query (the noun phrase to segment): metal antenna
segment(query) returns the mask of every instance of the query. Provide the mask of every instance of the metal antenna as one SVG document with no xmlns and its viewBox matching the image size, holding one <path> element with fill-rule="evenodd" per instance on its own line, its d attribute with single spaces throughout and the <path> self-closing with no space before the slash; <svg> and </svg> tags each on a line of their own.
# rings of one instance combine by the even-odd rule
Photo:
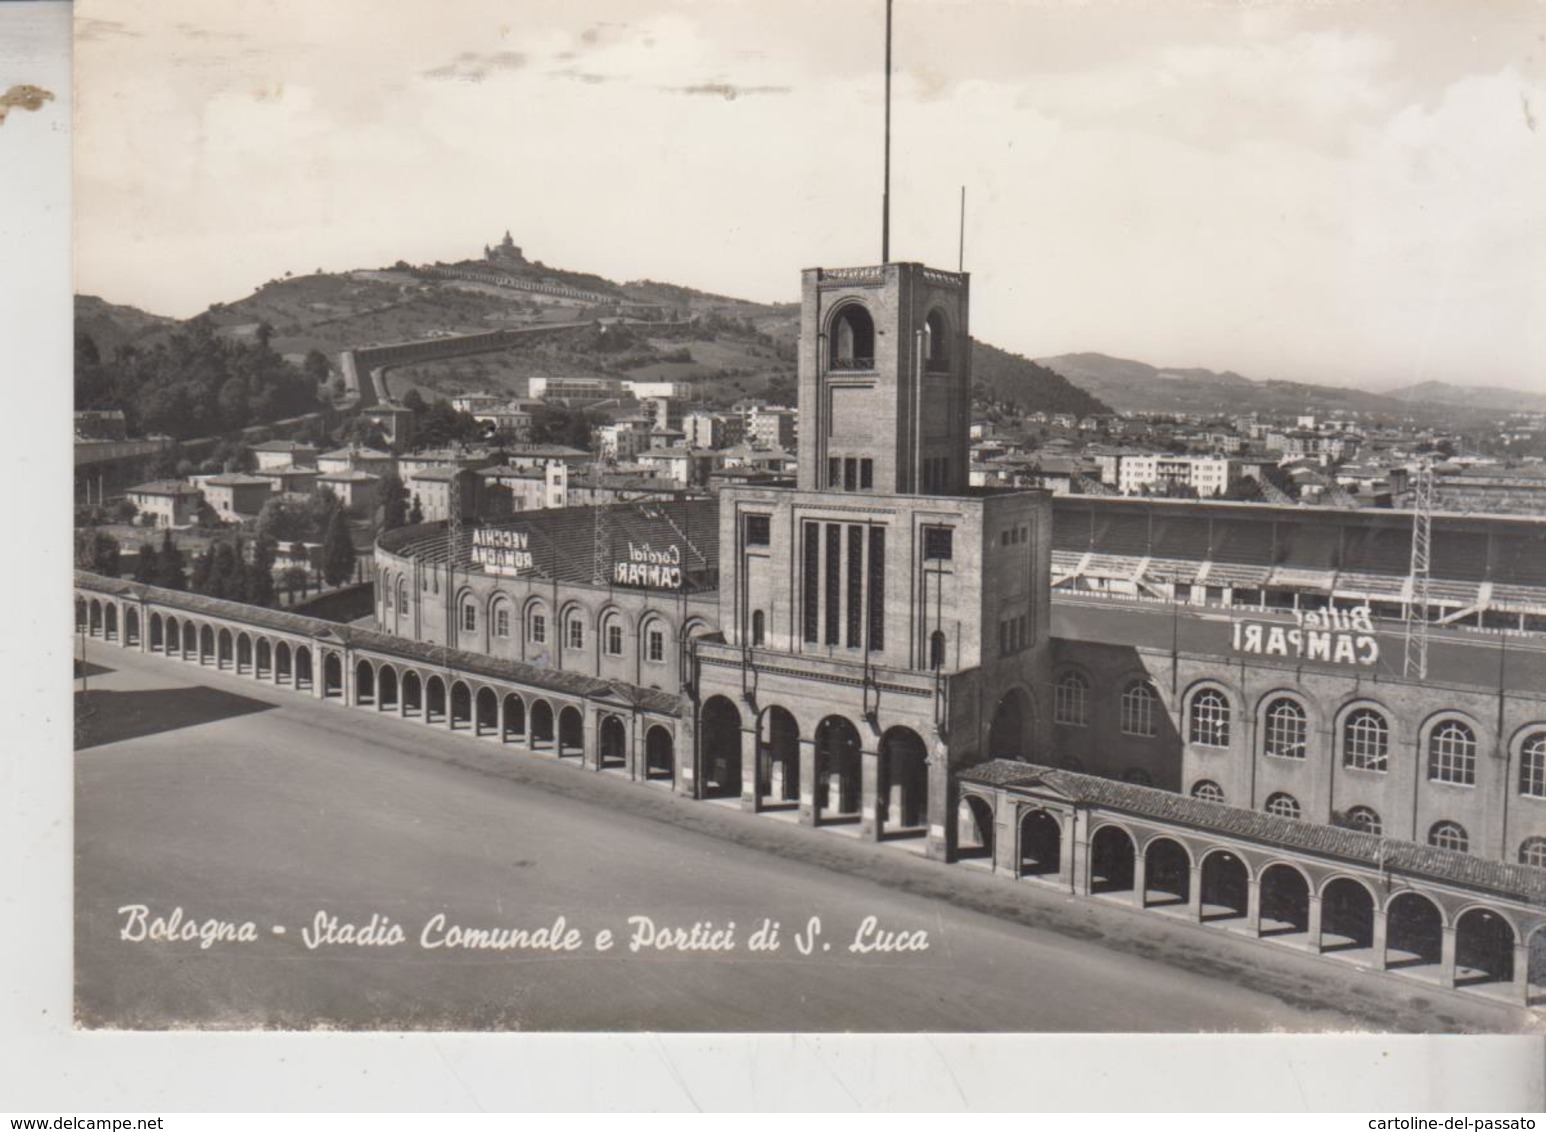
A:
<svg viewBox="0 0 1546 1132">
<path fill-rule="evenodd" d="M 1405 636 L 1404 676 L 1425 679 L 1427 670 L 1427 650 L 1430 598 L 1430 557 L 1432 512 L 1434 500 L 1434 486 L 1431 462 L 1425 458 L 1419 465 L 1414 493 L 1411 566 L 1411 597 L 1408 605 Z"/>
<path fill-rule="evenodd" d="M 883 205 L 882 230 L 882 264 L 889 263 L 889 220 L 890 216 L 889 199 L 891 152 L 891 85 L 892 63 L 892 0 L 886 0 L 885 87 Z"/>
<path fill-rule="evenodd" d="M 964 221 L 966 197 L 966 187 L 962 184 L 960 198 L 960 221 L 958 241 L 958 272 L 964 273 Z"/>
</svg>

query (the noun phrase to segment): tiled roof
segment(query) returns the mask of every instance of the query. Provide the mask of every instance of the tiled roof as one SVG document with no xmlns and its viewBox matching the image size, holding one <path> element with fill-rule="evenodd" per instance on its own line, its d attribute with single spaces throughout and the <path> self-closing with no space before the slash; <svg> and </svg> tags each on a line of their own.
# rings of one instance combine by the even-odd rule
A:
<svg viewBox="0 0 1546 1132">
<path fill-rule="evenodd" d="M 127 493 L 167 495 L 200 494 L 199 488 L 180 480 L 163 480 L 150 482 L 132 487 L 127 489 Z"/>
<path fill-rule="evenodd" d="M 255 475 L 237 474 L 222 474 L 210 477 L 203 482 L 209 486 L 261 486 L 271 489 L 272 487 L 267 478 Z"/>
<path fill-rule="evenodd" d="M 643 688 L 589 676 L 579 672 L 553 669 L 415 641 L 363 627 L 340 624 L 295 613 L 113 579 L 83 571 L 75 571 L 75 584 L 83 589 L 125 597 L 149 600 L 194 614 L 228 618 L 259 627 L 311 637 L 329 636 L 340 644 L 368 648 L 394 656 L 562 694 L 625 701 L 644 710 L 673 715 L 679 711 L 679 697 L 656 689 Z"/>
<path fill-rule="evenodd" d="M 1489 860 L 1464 853 L 1312 822 L 1302 821 L 1187 797 L 1173 792 L 1080 773 L 997 758 L 962 772 L 961 780 L 1006 788 L 1048 786 L 1074 801 L 1197 829 L 1342 859 L 1384 869 L 1479 887 L 1531 901 L 1546 900 L 1546 869 Z"/>
</svg>

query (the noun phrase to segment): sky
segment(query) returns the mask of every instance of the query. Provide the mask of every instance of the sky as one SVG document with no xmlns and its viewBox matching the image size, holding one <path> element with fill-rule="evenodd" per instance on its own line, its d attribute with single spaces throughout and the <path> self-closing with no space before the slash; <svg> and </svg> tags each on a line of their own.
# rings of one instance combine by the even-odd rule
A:
<svg viewBox="0 0 1546 1132">
<path fill-rule="evenodd" d="M 960 189 L 966 188 L 964 252 L 976 337 L 1032 357 L 1079 351 L 1376 390 L 1430 380 L 1546 391 L 1546 0 L 895 0 L 891 259 L 957 266 Z M 373 0 L 78 0 L 76 7 L 76 291 L 184 318 L 284 274 L 475 257 L 508 228 L 530 258 L 623 281 L 650 278 L 760 301 L 796 301 L 800 268 L 879 263 L 884 69 L 883 0 L 452 0 L 390 7 Z"/>
</svg>

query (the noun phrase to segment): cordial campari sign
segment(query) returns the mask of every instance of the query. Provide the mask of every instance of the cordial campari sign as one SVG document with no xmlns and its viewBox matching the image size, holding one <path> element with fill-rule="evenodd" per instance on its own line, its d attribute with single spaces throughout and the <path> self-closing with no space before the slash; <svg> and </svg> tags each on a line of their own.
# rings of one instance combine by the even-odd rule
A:
<svg viewBox="0 0 1546 1132">
<path fill-rule="evenodd" d="M 629 541 L 627 557 L 614 563 L 614 584 L 650 588 L 678 589 L 682 587 L 681 552 L 676 544 L 657 549 L 649 543 L 637 544 Z"/>
<path fill-rule="evenodd" d="M 1294 624 L 1237 620 L 1232 621 L 1232 647 L 1236 652 L 1301 660 L 1374 666 L 1379 660 L 1379 646 L 1368 605 L 1353 608 L 1315 611 L 1294 611 Z"/>
<path fill-rule="evenodd" d="M 472 532 L 471 558 L 474 563 L 482 565 L 491 573 L 508 574 L 517 574 L 531 571 L 534 567 L 533 557 L 529 549 L 529 533 L 525 531 L 504 529 L 480 528 Z"/>
</svg>

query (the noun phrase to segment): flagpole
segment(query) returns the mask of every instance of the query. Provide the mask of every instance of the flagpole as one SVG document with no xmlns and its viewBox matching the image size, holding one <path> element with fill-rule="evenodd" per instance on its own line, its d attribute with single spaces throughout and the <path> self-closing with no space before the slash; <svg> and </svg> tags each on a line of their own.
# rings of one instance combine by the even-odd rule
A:
<svg viewBox="0 0 1546 1132">
<path fill-rule="evenodd" d="M 891 87 L 892 65 L 892 12 L 893 0 L 886 0 L 885 92 L 884 133 L 883 213 L 882 224 L 882 264 L 889 263 L 889 201 L 891 150 Z"/>
</svg>

